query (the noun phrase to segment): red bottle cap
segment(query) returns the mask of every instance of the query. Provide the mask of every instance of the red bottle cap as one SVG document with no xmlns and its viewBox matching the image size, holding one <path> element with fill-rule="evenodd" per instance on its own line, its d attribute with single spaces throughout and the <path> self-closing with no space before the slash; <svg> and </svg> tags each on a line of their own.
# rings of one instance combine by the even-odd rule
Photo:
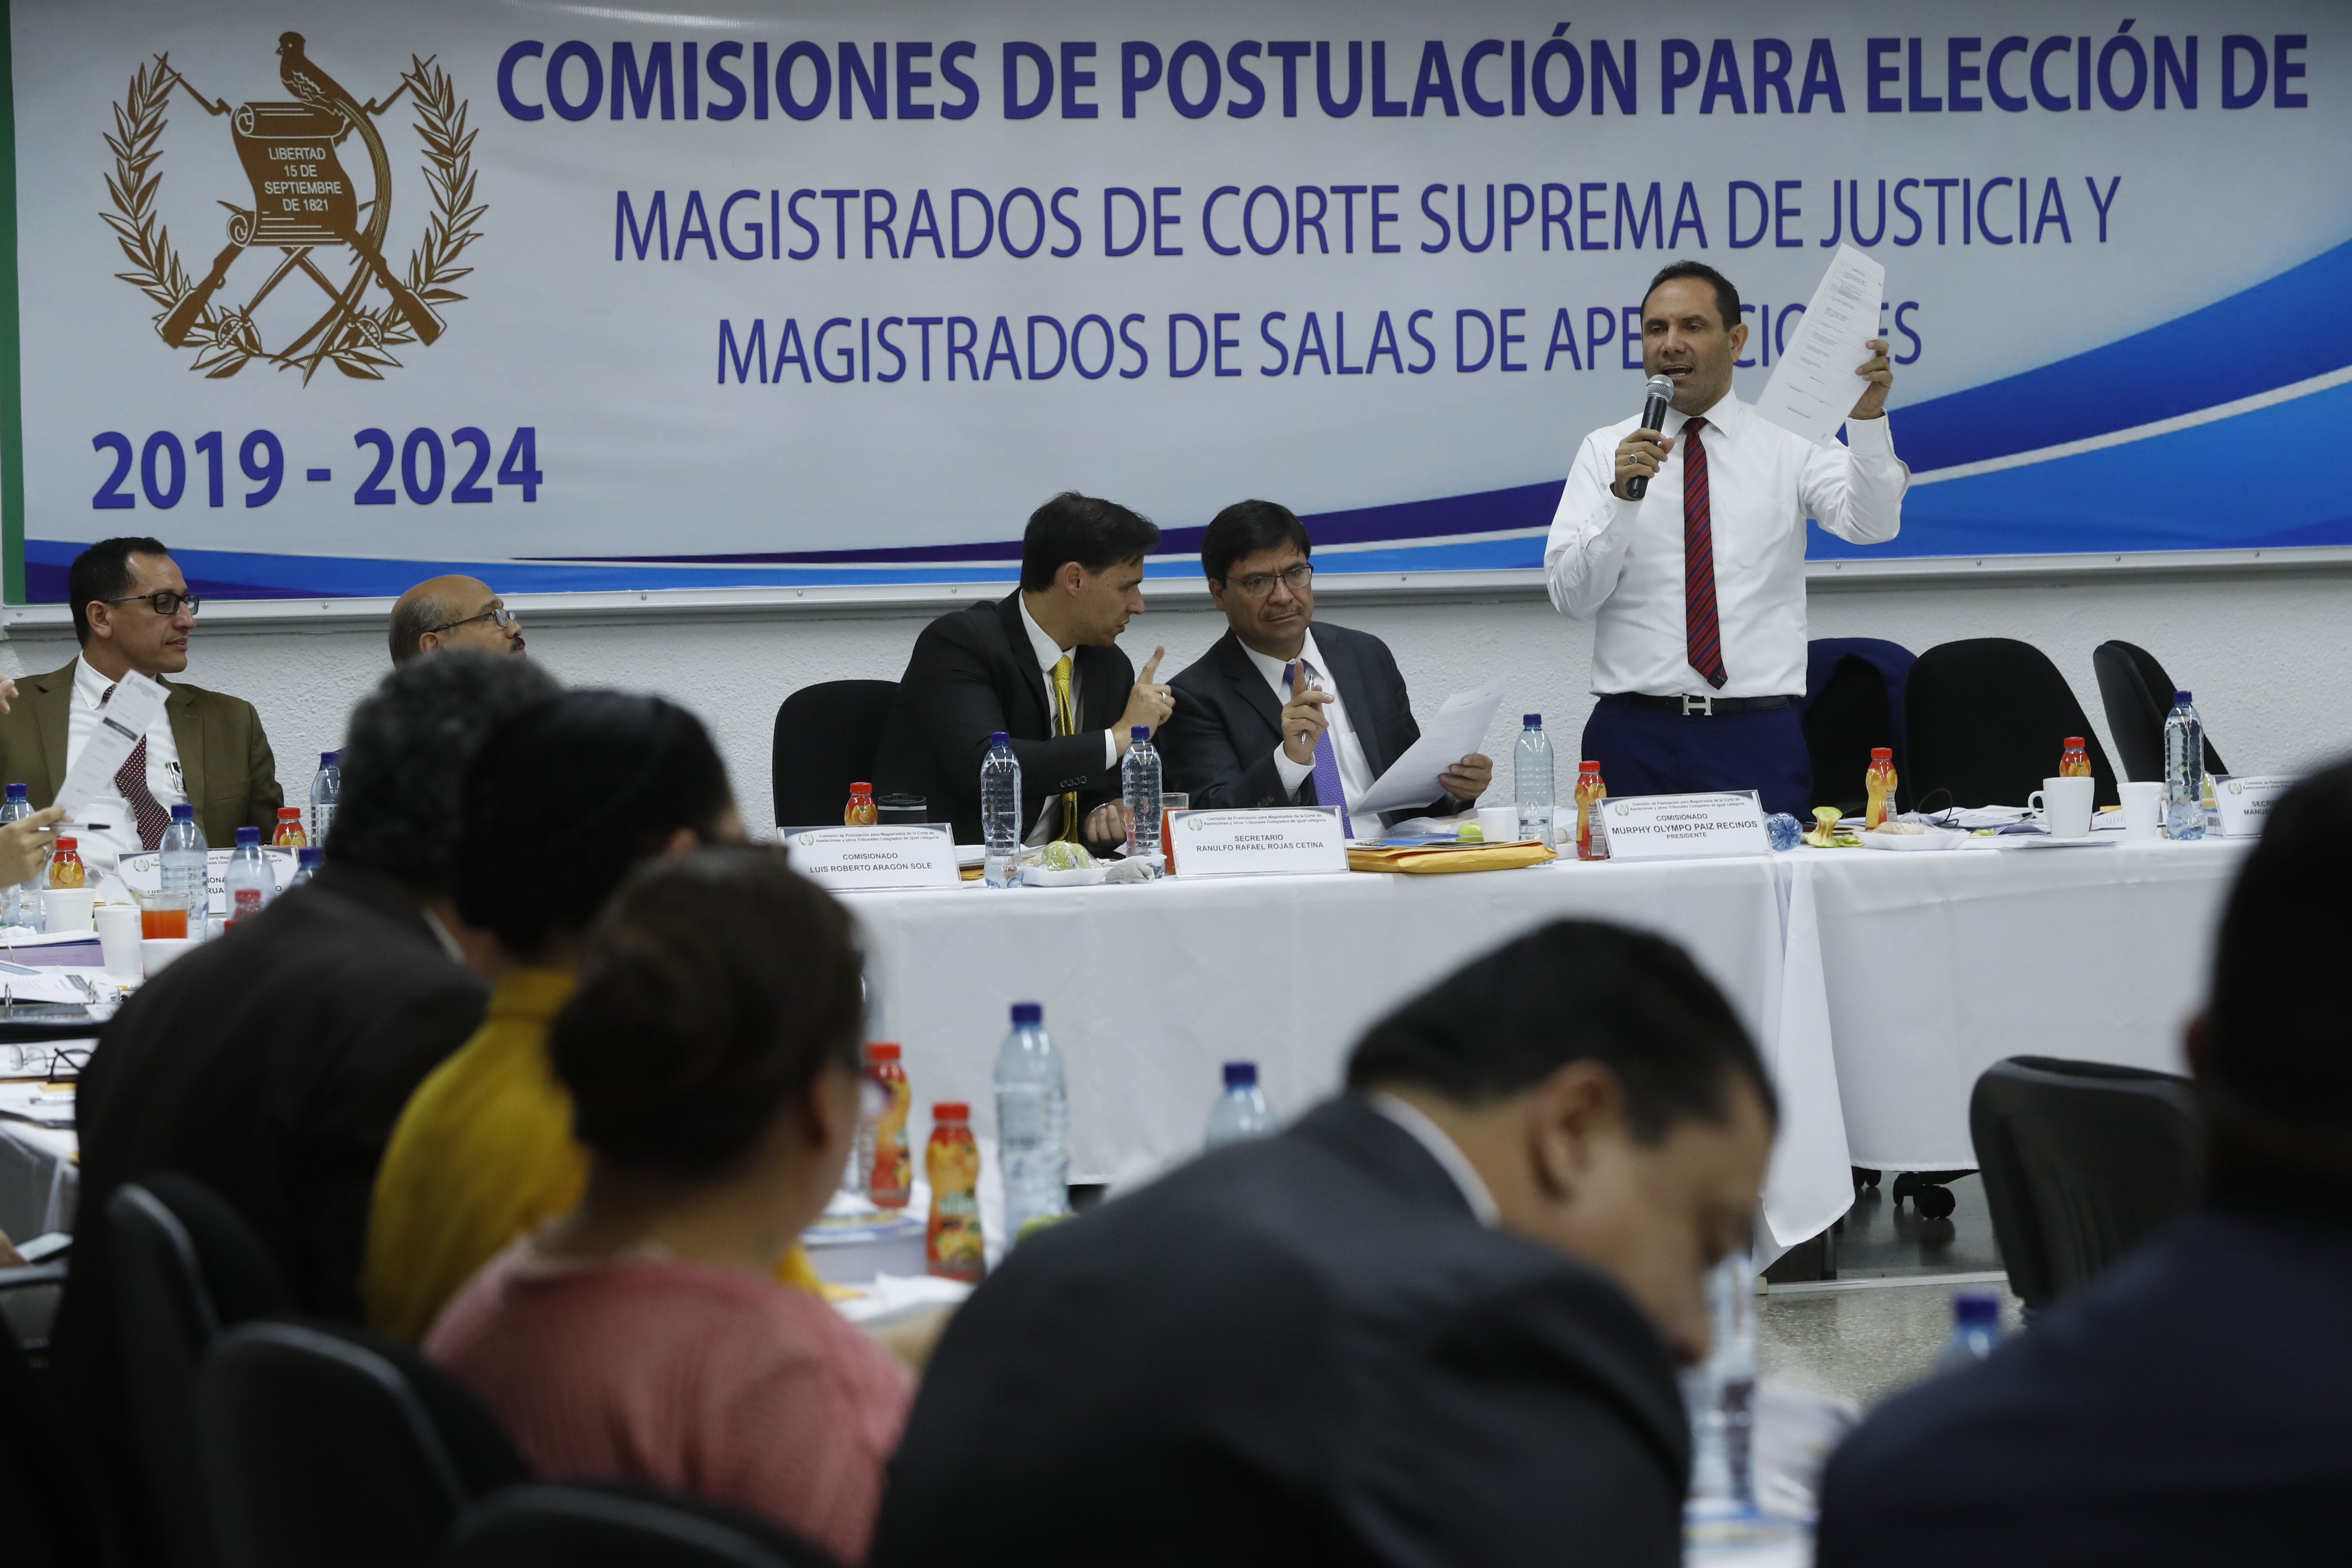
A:
<svg viewBox="0 0 2352 1568">
<path fill-rule="evenodd" d="M 895 1061 L 900 1059 L 901 1048 L 899 1045 L 893 1043 L 870 1043 L 866 1047 L 866 1057 L 870 1061 Z"/>
<path fill-rule="evenodd" d="M 2084 748 L 2085 742 L 2084 738 L 2079 736 L 2071 736 L 2064 739 L 2063 743 L 2064 748 L 2068 750 L 2080 750 Z"/>
<path fill-rule="evenodd" d="M 303 814 L 301 808 L 295 806 L 281 806 L 278 811 L 278 817 L 279 821 L 294 820 L 299 821 Z"/>
<path fill-rule="evenodd" d="M 1891 761 L 1892 752 L 1890 747 L 1874 747 L 1870 750 L 1873 762 L 1885 761 Z"/>
<path fill-rule="evenodd" d="M 934 1121 L 948 1121 L 960 1122 L 968 1121 L 970 1115 L 969 1102 L 936 1102 L 931 1110 Z"/>
<path fill-rule="evenodd" d="M 1580 773 L 1599 773 L 1601 764 L 1596 761 L 1582 761 L 1580 764 Z"/>
<path fill-rule="evenodd" d="M 854 782 L 849 785 L 853 796 L 858 795 L 870 795 L 872 791 L 872 784 L 868 782 Z"/>
<path fill-rule="evenodd" d="M 58 850 L 64 851 L 76 849 L 78 846 L 78 839 L 73 837 L 60 837 L 55 840 L 55 846 Z"/>
</svg>

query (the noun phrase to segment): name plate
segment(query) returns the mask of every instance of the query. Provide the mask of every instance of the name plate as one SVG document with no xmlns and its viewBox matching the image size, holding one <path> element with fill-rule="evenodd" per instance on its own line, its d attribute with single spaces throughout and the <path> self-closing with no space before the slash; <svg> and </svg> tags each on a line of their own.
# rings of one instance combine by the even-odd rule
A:
<svg viewBox="0 0 2352 1568">
<path fill-rule="evenodd" d="M 830 890 L 877 890 L 958 887 L 961 882 L 950 824 L 928 823 L 792 828 L 782 834 L 789 866 Z"/>
<path fill-rule="evenodd" d="M 2217 775 L 2213 781 L 2215 804 L 2220 817 L 2221 835 L 2226 837 L 2259 837 L 2273 806 L 2299 779 L 2299 775 Z"/>
<path fill-rule="evenodd" d="M 1602 805 L 1612 861 L 1652 860 L 1769 854 L 1770 848 L 1759 793 L 1749 791 L 1605 798 Z"/>
<path fill-rule="evenodd" d="M 1349 871 L 1345 835 L 1338 808 L 1311 806 L 1253 810 L 1191 810 L 1169 813 L 1176 875 L 1184 876 L 1325 873 Z"/>
<path fill-rule="evenodd" d="M 161 896 L 162 867 L 160 852 L 147 851 L 121 857 L 116 867 L 116 876 L 142 901 Z M 209 910 L 215 916 L 226 916 L 228 911 L 225 878 L 232 849 L 207 849 Z M 261 847 L 264 865 L 270 870 L 277 889 L 283 892 L 297 868 L 294 851 L 266 845 Z"/>
</svg>

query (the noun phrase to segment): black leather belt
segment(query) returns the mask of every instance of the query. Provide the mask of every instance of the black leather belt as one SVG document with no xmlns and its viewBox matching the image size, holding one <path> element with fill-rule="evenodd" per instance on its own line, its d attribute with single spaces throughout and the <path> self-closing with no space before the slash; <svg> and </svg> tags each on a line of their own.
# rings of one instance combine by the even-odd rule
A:
<svg viewBox="0 0 2352 1568">
<path fill-rule="evenodd" d="M 1669 696 L 1635 693 L 1604 694 L 1599 701 L 1649 708 L 1698 717 L 1724 716 L 1790 707 L 1800 702 L 1800 698 L 1783 695 L 1741 698 L 1729 698 L 1695 695 Z"/>
</svg>

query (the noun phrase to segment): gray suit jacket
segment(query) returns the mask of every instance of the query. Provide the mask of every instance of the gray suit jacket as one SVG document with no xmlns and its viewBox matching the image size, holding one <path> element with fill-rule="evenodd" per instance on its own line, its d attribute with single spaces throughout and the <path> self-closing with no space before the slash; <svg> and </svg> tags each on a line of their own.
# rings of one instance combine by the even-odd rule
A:
<svg viewBox="0 0 2352 1568">
<path fill-rule="evenodd" d="M 166 710 L 195 817 L 209 845 L 224 847 L 233 844 L 236 826 L 262 827 L 267 840 L 283 800 L 271 750 L 256 710 L 244 700 L 166 679 Z M 65 777 L 74 662 L 59 669 L 23 679 L 11 712 L 0 715 L 0 783 L 23 783 L 36 809 L 50 805 Z"/>
</svg>

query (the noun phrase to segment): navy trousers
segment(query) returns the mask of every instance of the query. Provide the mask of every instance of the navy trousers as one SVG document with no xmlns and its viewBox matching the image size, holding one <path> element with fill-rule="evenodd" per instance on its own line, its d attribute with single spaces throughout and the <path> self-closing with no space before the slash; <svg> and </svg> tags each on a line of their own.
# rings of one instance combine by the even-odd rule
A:
<svg viewBox="0 0 2352 1568">
<path fill-rule="evenodd" d="M 1595 705 L 1583 732 L 1581 759 L 1598 762 L 1610 794 L 1622 795 L 1696 793 L 1754 788 L 1759 792 L 1763 808 L 1809 822 L 1812 777 L 1798 706 L 1710 717 L 1691 716 L 1603 698 Z"/>
</svg>

